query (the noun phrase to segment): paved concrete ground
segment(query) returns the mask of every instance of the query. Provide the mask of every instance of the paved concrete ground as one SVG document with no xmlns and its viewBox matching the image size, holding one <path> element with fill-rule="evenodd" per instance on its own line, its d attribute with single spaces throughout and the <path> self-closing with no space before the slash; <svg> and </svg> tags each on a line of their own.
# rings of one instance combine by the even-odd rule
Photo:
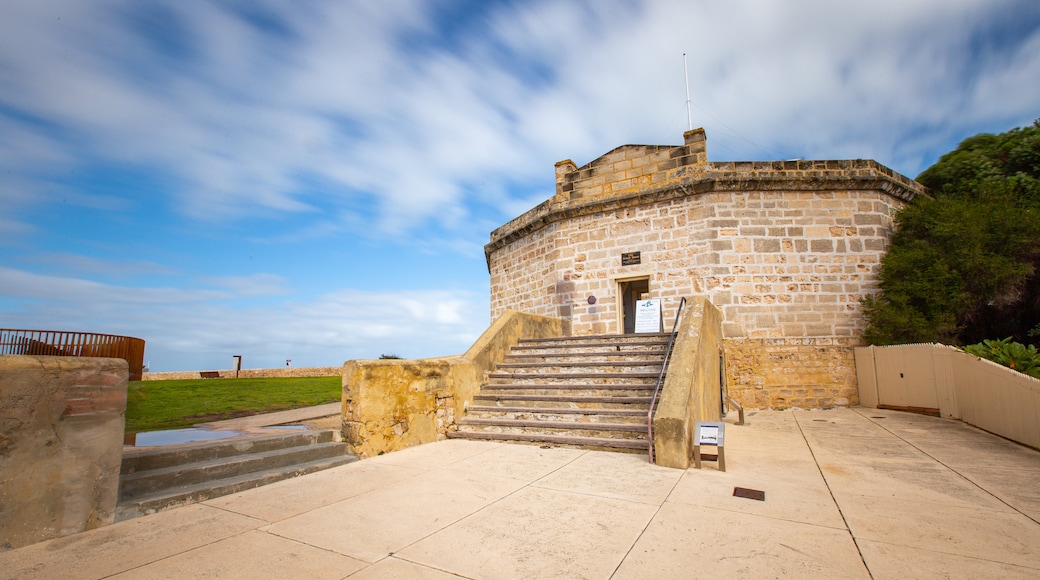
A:
<svg viewBox="0 0 1040 580">
<path fill-rule="evenodd" d="M 1040 577 L 1040 454 L 955 421 L 873 409 L 749 413 L 747 426 L 727 426 L 726 473 L 709 468 L 683 471 L 648 465 L 644 456 L 458 440 L 438 442 L 76 535 L 0 553 L 0 576 L 14 578 L 277 578 L 721 578 L 732 577 L 921 578 Z M 765 502 L 733 497 L 734 486 L 765 491 Z"/>
<path fill-rule="evenodd" d="M 207 429 L 237 431 L 254 434 L 258 432 L 263 433 L 270 433 L 261 430 L 266 427 L 294 423 L 335 415 L 341 415 L 341 403 L 337 402 L 328 404 L 278 412 L 254 415 L 199 424 L 198 426 Z"/>
</svg>

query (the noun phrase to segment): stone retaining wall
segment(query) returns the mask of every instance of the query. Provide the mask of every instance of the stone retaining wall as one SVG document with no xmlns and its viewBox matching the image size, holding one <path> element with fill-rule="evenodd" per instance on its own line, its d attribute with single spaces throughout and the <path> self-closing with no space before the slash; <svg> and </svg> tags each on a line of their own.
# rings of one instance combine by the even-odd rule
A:
<svg viewBox="0 0 1040 580">
<path fill-rule="evenodd" d="M 753 409 L 822 408 L 838 406 L 855 406 L 859 404 L 855 356 L 855 347 L 861 344 L 859 340 L 842 337 L 816 337 L 818 338 L 767 339 L 731 338 L 724 341 L 725 365 L 728 393 L 744 407 Z"/>
</svg>

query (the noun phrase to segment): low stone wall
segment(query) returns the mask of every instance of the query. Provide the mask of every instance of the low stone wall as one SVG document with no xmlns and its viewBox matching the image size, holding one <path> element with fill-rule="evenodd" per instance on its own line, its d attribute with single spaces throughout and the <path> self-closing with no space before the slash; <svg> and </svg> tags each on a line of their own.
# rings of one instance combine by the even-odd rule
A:
<svg viewBox="0 0 1040 580">
<path fill-rule="evenodd" d="M 693 454 L 694 427 L 697 421 L 719 421 L 721 412 L 719 352 L 722 346 L 721 312 L 703 297 L 688 299 L 678 328 L 667 374 L 653 420 L 655 461 L 659 465 L 684 469 L 689 467 Z"/>
<path fill-rule="evenodd" d="M 490 326 L 467 352 L 460 356 L 413 360 L 348 360 L 343 367 L 343 396 L 344 434 L 354 453 L 363 458 L 442 439 L 449 430 L 454 428 L 456 419 L 464 414 L 488 373 L 520 338 L 562 337 L 562 320 L 508 311 Z"/>
<path fill-rule="evenodd" d="M 857 406 L 859 402 L 854 349 L 862 343 L 857 339 L 838 337 L 824 338 L 772 338 L 766 339 L 732 338 L 724 340 L 728 394 L 747 409 L 824 408 L 838 406 Z"/>
<path fill-rule="evenodd" d="M 0 551 L 95 528 L 113 523 L 118 491 L 129 368 L 123 359 L 42 356 L 0 355 Z"/>
<path fill-rule="evenodd" d="M 261 378 L 340 376 L 342 372 L 342 366 L 332 367 L 312 367 L 257 369 L 242 369 L 238 374 L 238 378 Z M 144 373 L 142 380 L 181 380 L 205 378 L 236 378 L 235 370 L 202 371 L 188 371 L 166 372 Z M 203 373 L 217 373 L 219 377 L 203 377 Z"/>
</svg>

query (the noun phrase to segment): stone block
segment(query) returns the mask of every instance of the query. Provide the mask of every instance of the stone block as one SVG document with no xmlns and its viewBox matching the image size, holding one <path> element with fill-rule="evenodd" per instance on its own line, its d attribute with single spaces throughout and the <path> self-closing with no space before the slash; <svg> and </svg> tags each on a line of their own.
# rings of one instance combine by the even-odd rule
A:
<svg viewBox="0 0 1040 580">
<path fill-rule="evenodd" d="M 124 432 L 124 418 L 129 368 L 123 359 L 0 355 L 0 519 L 0 551 L 80 532 L 113 523 L 117 498 Z"/>
</svg>

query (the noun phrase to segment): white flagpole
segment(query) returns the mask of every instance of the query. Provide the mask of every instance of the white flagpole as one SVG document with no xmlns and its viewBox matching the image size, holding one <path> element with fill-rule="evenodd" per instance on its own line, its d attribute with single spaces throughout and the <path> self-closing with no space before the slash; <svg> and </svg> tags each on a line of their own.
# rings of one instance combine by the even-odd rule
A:
<svg viewBox="0 0 1040 580">
<path fill-rule="evenodd" d="M 689 85 L 688 71 L 686 57 L 686 53 L 683 53 L 684 71 L 686 86 L 686 104 L 688 116 L 688 129 L 692 131 L 693 129 L 692 119 L 691 104 Z"/>
</svg>

